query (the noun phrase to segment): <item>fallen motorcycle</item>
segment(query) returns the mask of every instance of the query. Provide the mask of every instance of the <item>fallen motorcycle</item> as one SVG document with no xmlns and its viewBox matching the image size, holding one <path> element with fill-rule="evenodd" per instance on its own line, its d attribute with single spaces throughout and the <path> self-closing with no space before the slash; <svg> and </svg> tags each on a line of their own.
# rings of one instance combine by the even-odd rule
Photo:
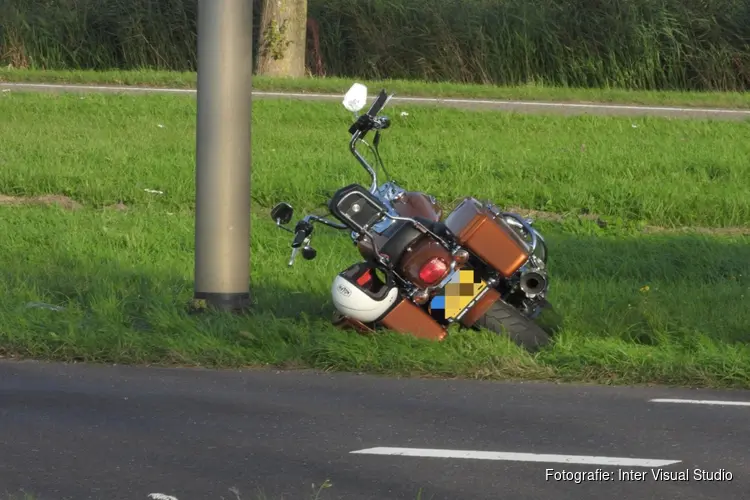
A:
<svg viewBox="0 0 750 500">
<path fill-rule="evenodd" d="M 554 326 L 545 328 L 539 317 L 546 311 L 556 314 L 548 301 L 547 244 L 531 222 L 517 214 L 502 211 L 493 204 L 467 195 L 443 220 L 443 209 L 434 197 L 423 192 L 406 190 L 391 180 L 379 184 L 376 172 L 357 149 L 359 143 L 368 146 L 381 169 L 385 170 L 378 148 L 382 131 L 390 126 L 390 118 L 378 115 L 393 96 L 382 90 L 366 113 L 358 116 L 350 129 L 349 150 L 373 179 L 369 189 L 355 183 L 338 189 L 327 202 L 330 213 L 338 222 L 316 215 L 308 215 L 297 222 L 293 230 L 286 227 L 292 220 L 294 209 L 289 203 L 280 202 L 270 212 L 278 227 L 294 234 L 291 259 L 287 265 L 292 266 L 299 250 L 307 261 L 314 259 L 317 252 L 310 244 L 315 222 L 348 232 L 363 259 L 334 276 L 331 291 L 334 307 L 333 324 L 369 334 L 384 329 L 434 340 L 443 340 L 451 324 L 474 329 L 484 328 L 499 334 L 506 334 L 519 345 L 532 350 L 549 343 Z M 368 90 L 356 82 L 345 95 L 343 102 L 345 108 L 357 115 L 366 105 Z M 375 133 L 371 146 L 363 140 L 374 129 Z"/>
</svg>

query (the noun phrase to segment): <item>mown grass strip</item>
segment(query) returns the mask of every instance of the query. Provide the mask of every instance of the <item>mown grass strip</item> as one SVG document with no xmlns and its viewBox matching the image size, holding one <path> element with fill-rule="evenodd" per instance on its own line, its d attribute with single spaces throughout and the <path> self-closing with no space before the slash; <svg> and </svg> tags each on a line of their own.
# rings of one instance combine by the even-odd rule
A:
<svg viewBox="0 0 750 500">
<path fill-rule="evenodd" d="M 388 110 L 394 122 L 382 139 L 381 150 L 389 172 L 408 187 L 429 191 L 448 205 L 468 193 L 505 205 L 558 213 L 593 213 L 610 223 L 621 221 L 667 227 L 683 225 L 711 227 L 747 226 L 750 219 L 750 202 L 746 187 L 750 182 L 747 160 L 750 155 L 750 128 L 744 123 L 650 118 L 538 116 L 428 108 L 398 104 Z M 99 206 L 117 203 L 153 204 L 171 210 L 192 206 L 194 199 L 195 99 L 179 96 L 45 95 L 12 93 L 0 94 L 0 132 L 4 138 L 0 156 L 0 194 L 19 195 L 61 194 Z M 253 114 L 253 200 L 266 208 L 285 199 L 301 210 L 321 206 L 333 190 L 352 182 L 369 182 L 366 174 L 349 153 L 347 129 L 353 118 L 338 102 L 256 101 Z M 165 196 L 153 196 L 147 189 L 164 191 Z"/>
</svg>

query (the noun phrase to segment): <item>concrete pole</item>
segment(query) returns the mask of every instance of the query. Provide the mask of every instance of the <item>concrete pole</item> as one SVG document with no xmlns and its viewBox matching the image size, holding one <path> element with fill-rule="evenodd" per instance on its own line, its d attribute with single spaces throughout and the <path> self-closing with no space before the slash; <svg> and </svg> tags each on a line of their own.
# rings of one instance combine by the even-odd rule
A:
<svg viewBox="0 0 750 500">
<path fill-rule="evenodd" d="M 222 310 L 241 311 L 247 308 L 250 302 L 249 280 L 250 270 L 250 225 L 252 38 L 252 0 L 198 0 L 198 75 L 197 90 L 195 258 L 195 282 L 194 299 L 205 301 L 207 306 Z"/>
</svg>

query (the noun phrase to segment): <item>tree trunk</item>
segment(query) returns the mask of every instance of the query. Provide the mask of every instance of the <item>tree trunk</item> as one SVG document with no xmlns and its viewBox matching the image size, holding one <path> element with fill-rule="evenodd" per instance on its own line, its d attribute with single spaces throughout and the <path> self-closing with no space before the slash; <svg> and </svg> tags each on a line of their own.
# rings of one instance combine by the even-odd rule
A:
<svg viewBox="0 0 750 500">
<path fill-rule="evenodd" d="M 307 0 L 264 0 L 264 4 L 261 21 L 261 30 L 259 38 L 258 64 L 257 71 L 259 75 L 283 77 L 305 77 L 305 66 L 307 29 Z"/>
</svg>

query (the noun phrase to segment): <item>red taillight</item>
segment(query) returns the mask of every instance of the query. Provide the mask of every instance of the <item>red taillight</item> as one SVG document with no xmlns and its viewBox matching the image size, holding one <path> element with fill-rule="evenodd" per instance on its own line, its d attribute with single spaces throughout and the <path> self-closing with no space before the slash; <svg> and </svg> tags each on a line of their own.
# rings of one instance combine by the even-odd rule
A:
<svg viewBox="0 0 750 500">
<path fill-rule="evenodd" d="M 449 268 L 447 263 L 438 257 L 434 257 L 425 264 L 422 267 L 419 272 L 419 277 L 422 282 L 428 285 L 432 285 L 440 281 L 447 273 Z"/>
</svg>

